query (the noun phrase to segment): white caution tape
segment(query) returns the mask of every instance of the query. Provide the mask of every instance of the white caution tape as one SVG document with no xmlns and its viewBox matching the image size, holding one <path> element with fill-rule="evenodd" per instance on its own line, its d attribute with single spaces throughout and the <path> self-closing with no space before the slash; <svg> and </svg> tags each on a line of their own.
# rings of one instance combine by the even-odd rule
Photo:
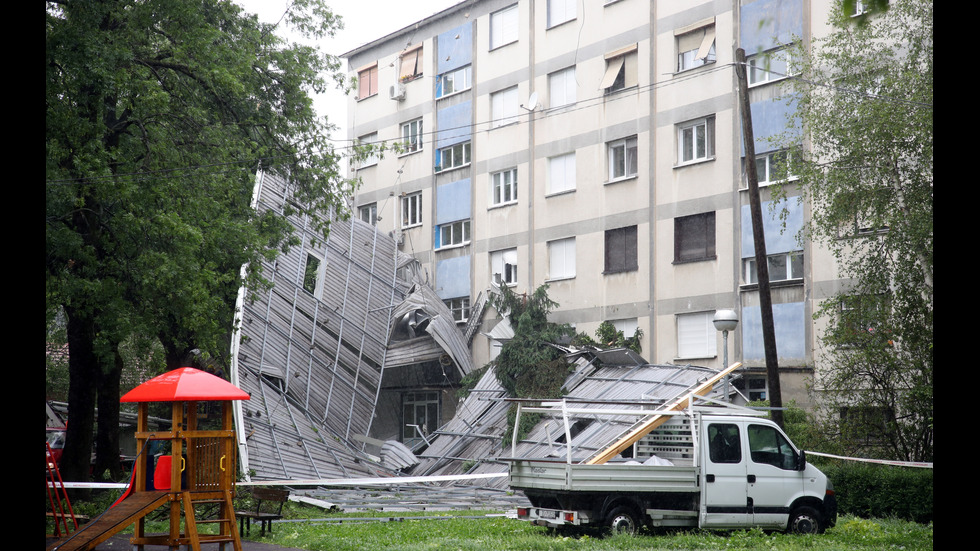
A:
<svg viewBox="0 0 980 551">
<path fill-rule="evenodd" d="M 805 451 L 807 455 L 812 455 L 832 458 L 846 460 L 881 464 L 897 466 L 928 468 L 933 468 L 933 462 L 912 462 L 888 460 L 883 460 L 860 458 L 848 457 L 809 451 Z"/>
<path fill-rule="evenodd" d="M 509 476 L 505 473 L 492 473 L 465 475 L 445 475 L 406 477 L 352 478 L 317 479 L 279 480 L 268 480 L 252 482 L 236 482 L 237 486 L 270 486 L 279 485 L 288 486 L 293 485 L 346 486 L 386 485 L 409 484 L 495 478 Z M 123 489 L 129 487 L 128 483 L 65 482 L 58 485 L 67 488 L 107 489 Z M 55 486 L 55 483 L 48 482 L 49 486 Z"/>
</svg>

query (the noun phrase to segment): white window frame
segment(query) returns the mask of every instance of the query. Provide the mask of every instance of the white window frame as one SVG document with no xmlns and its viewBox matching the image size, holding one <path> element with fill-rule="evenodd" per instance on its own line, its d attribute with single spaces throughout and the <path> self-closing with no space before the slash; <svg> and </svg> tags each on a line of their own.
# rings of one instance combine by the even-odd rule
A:
<svg viewBox="0 0 980 551">
<path fill-rule="evenodd" d="M 788 162 L 790 159 L 790 153 L 786 149 L 760 154 L 756 156 L 756 168 L 758 185 L 763 186 L 794 180 L 798 177 L 793 174 L 787 174 L 785 178 L 775 179 L 773 177 L 776 170 L 774 166 L 777 161 L 788 167 Z M 745 182 L 743 189 L 747 189 L 747 182 Z"/>
<path fill-rule="evenodd" d="M 471 161 L 471 142 L 467 141 L 440 149 L 438 158 L 439 164 L 439 170 L 443 172 L 449 170 L 469 165 Z M 449 160 L 448 166 L 444 161 Z"/>
<path fill-rule="evenodd" d="M 576 95 L 577 83 L 576 79 L 575 66 L 573 66 L 554 72 L 548 75 L 549 89 L 549 108 L 555 108 L 575 104 L 577 100 Z"/>
<path fill-rule="evenodd" d="M 401 197 L 401 227 L 404 229 L 422 225 L 422 192 L 414 192 Z"/>
<path fill-rule="evenodd" d="M 548 158 L 547 194 L 552 195 L 576 191 L 576 160 L 575 151 L 569 153 Z"/>
<path fill-rule="evenodd" d="M 358 215 L 359 219 L 372 225 L 377 225 L 377 202 L 360 206 L 358 210 Z"/>
<path fill-rule="evenodd" d="M 374 166 L 378 164 L 380 158 L 377 153 L 373 153 L 359 162 L 358 167 L 359 169 Z M 357 138 L 360 145 L 375 145 L 378 141 L 378 132 L 374 132 Z"/>
<path fill-rule="evenodd" d="M 470 89 L 472 85 L 472 65 L 466 65 L 466 66 L 444 73 L 439 76 L 441 86 L 439 87 L 440 93 L 438 99 L 444 98 Z"/>
<path fill-rule="evenodd" d="M 401 132 L 402 144 L 404 149 L 403 153 L 406 154 L 422 151 L 423 147 L 423 118 L 418 118 L 407 122 L 402 123 L 400 128 Z"/>
<path fill-rule="evenodd" d="M 576 11 L 578 0 L 547 0 L 547 28 L 552 28 L 577 18 Z"/>
<path fill-rule="evenodd" d="M 681 32 L 675 35 L 677 52 L 677 72 L 682 72 L 716 62 L 716 42 L 715 27 L 713 23 L 688 31 Z"/>
<path fill-rule="evenodd" d="M 490 42 L 489 49 L 493 50 L 518 41 L 519 21 L 518 5 L 516 4 L 511 6 L 490 14 Z"/>
<path fill-rule="evenodd" d="M 491 94 L 491 128 L 496 128 L 517 123 L 518 119 L 519 99 L 517 85 Z"/>
<path fill-rule="evenodd" d="M 491 193 L 490 202 L 492 206 L 498 206 L 516 203 L 518 195 L 518 177 L 517 168 L 511 168 L 509 169 L 492 173 L 490 177 L 491 181 L 490 189 Z"/>
<path fill-rule="evenodd" d="M 441 406 L 440 391 L 419 390 L 405 393 L 402 397 L 402 442 L 410 446 L 423 440 L 425 436 L 432 433 L 440 426 Z M 423 417 L 419 416 L 419 412 L 424 412 Z M 424 419 L 424 424 L 420 425 L 421 419 Z M 419 425 L 417 431 L 414 425 Z"/>
<path fill-rule="evenodd" d="M 321 255 L 312 251 L 307 251 L 306 261 L 304 265 L 304 270 L 301 283 L 302 288 L 316 298 L 320 298 L 322 293 L 326 268 L 326 261 Z M 310 266 L 313 261 L 317 262 L 313 269 L 315 271 L 313 284 L 311 289 L 308 284 L 307 278 L 310 274 Z"/>
<path fill-rule="evenodd" d="M 678 358 L 709 358 L 717 356 L 717 336 L 718 332 L 713 325 L 714 310 L 707 312 L 700 312 L 680 314 L 676 314 L 677 340 L 677 352 Z"/>
<path fill-rule="evenodd" d="M 607 182 L 613 182 L 627 179 L 636 178 L 638 171 L 638 142 L 636 135 L 614 141 L 607 143 L 607 157 L 608 161 Z"/>
<path fill-rule="evenodd" d="M 471 240 L 471 219 L 466 219 L 439 225 L 436 230 L 439 232 L 439 249 L 443 249 L 468 245 Z"/>
<path fill-rule="evenodd" d="M 746 61 L 748 66 L 747 77 L 749 87 L 760 85 L 785 79 L 793 75 L 791 72 L 793 64 L 792 53 L 792 47 L 780 48 L 749 57 Z"/>
<path fill-rule="evenodd" d="M 517 248 L 513 248 L 496 251 L 490 253 L 491 276 L 491 282 L 497 285 L 512 287 L 518 285 L 517 264 Z"/>
<path fill-rule="evenodd" d="M 444 300 L 444 302 L 451 312 L 456 323 L 464 323 L 468 322 L 471 310 L 469 297 L 457 297 Z"/>
<path fill-rule="evenodd" d="M 805 271 L 805 260 L 803 251 L 799 250 L 768 255 L 769 278 L 771 282 L 778 281 L 802 281 Z M 758 276 L 755 257 L 743 259 L 744 270 L 743 275 L 746 285 L 758 284 Z"/>
<path fill-rule="evenodd" d="M 547 246 L 549 262 L 549 271 L 548 280 L 551 281 L 569 279 L 576 277 L 576 241 L 574 237 L 548 241 Z"/>
<path fill-rule="evenodd" d="M 677 153 L 678 165 L 692 164 L 712 160 L 715 154 L 715 118 L 713 115 L 684 123 L 677 126 Z M 699 128 L 703 137 L 699 137 Z"/>
</svg>

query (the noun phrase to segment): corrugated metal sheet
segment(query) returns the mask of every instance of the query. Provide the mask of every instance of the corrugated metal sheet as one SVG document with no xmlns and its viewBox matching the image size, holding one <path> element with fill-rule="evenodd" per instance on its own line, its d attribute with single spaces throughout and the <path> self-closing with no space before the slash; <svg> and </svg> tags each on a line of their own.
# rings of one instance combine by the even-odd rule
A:
<svg viewBox="0 0 980 551">
<path fill-rule="evenodd" d="M 237 430 L 244 441 L 243 460 L 253 480 L 365 477 L 398 474 L 373 460 L 354 437 L 369 434 L 387 358 L 395 310 L 412 296 L 436 297 L 425 284 L 400 278 L 398 273 L 418 273 L 410 268 L 415 261 L 399 252 L 394 238 L 359 220 L 331 220 L 329 234 L 325 240 L 306 216 L 295 214 L 288 217 L 302 243 L 263 267 L 265 277 L 273 283 L 271 291 L 255 293 L 254 299 L 241 302 L 240 342 L 233 361 L 233 380 L 253 397 L 244 403 Z M 432 327 L 438 338 L 427 332 L 403 344 L 422 350 L 450 355 L 463 361 L 460 352 L 466 350 L 464 337 L 454 324 L 450 328 L 437 321 Z M 289 185 L 281 176 L 259 173 L 257 209 L 263 211 L 269 209 L 282 213 L 289 200 Z M 308 253 L 312 252 L 323 260 L 322 294 L 319 298 L 302 287 Z M 449 309 L 437 298 L 424 304 L 425 315 L 437 320 L 443 317 L 452 320 Z M 468 352 L 459 369 L 470 371 Z"/>
<path fill-rule="evenodd" d="M 418 455 L 421 463 L 411 471 L 413 475 L 448 475 L 465 473 L 486 473 L 507 472 L 507 465 L 494 459 L 511 456 L 510 434 L 505 435 L 508 410 L 513 403 L 502 400 L 506 395 L 489 369 L 458 410 L 457 416 L 430 437 L 431 445 Z M 601 354 L 606 361 L 599 364 L 594 353 L 570 353 L 568 358 L 575 366 L 566 383 L 566 401 L 590 401 L 589 408 L 606 409 L 642 408 L 635 403 L 644 402 L 643 408 L 652 409 L 677 397 L 692 386 L 716 373 L 710 368 L 687 365 L 648 364 L 637 356 L 621 351 L 609 351 Z M 590 421 L 585 421 L 576 426 L 572 439 L 573 461 L 581 461 L 610 444 L 635 423 L 638 418 L 631 416 L 596 416 Z M 516 448 L 516 457 L 530 458 L 552 456 L 565 457 L 566 450 L 564 425 L 561 419 L 545 418 L 536 425 Z M 506 477 L 486 482 L 493 487 L 507 487 Z M 612 365 L 617 361 L 628 365 Z"/>
</svg>

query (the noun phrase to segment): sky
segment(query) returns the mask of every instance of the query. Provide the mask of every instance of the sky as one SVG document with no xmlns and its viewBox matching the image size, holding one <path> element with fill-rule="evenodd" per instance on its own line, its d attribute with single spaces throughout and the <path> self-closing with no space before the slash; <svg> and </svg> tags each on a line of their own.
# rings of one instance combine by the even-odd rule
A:
<svg viewBox="0 0 980 551">
<path fill-rule="evenodd" d="M 334 12 L 342 17 L 344 28 L 333 37 L 321 43 L 321 49 L 327 53 L 338 56 L 360 46 L 398 30 L 456 4 L 462 0 L 325 0 Z M 315 105 L 319 114 L 327 116 L 329 121 L 338 127 L 331 137 L 338 140 L 346 139 L 347 99 L 342 93 L 331 88 L 330 92 L 314 97 Z M 292 0 L 236 0 L 246 11 L 258 15 L 260 21 L 271 23 L 278 22 Z"/>
</svg>

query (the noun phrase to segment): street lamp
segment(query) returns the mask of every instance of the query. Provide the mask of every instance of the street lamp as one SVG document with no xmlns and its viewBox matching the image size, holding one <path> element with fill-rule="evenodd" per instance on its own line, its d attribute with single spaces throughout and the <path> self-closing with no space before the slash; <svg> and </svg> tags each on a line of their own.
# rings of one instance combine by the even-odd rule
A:
<svg viewBox="0 0 980 551">
<path fill-rule="evenodd" d="M 729 331 L 734 331 L 738 323 L 738 317 L 736 312 L 729 309 L 716 311 L 712 321 L 717 331 L 721 331 L 723 336 L 723 368 L 728 368 L 728 345 L 727 343 Z M 729 386 L 729 375 L 726 374 L 724 380 L 724 395 L 726 401 L 730 401 Z"/>
</svg>

